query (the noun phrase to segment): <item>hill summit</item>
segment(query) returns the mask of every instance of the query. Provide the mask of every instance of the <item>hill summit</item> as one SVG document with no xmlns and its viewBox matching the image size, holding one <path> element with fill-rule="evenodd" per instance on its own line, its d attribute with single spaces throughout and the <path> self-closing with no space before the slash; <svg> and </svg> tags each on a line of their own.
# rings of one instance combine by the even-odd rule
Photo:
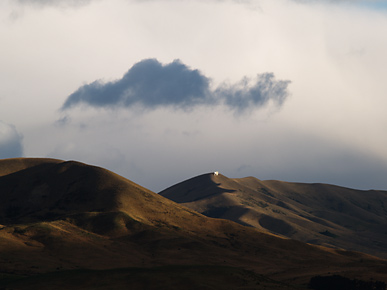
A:
<svg viewBox="0 0 387 290">
<path fill-rule="evenodd" d="M 268 232 L 309 243 L 326 246 L 360 251 L 386 258 L 387 238 L 387 192 L 373 190 L 365 191 L 324 184 L 291 183 L 271 180 L 263 181 L 253 177 L 231 179 L 221 174 L 217 175 L 209 173 L 186 180 L 162 191 L 159 194 L 172 200 L 210 217 L 227 219 Z"/>
</svg>

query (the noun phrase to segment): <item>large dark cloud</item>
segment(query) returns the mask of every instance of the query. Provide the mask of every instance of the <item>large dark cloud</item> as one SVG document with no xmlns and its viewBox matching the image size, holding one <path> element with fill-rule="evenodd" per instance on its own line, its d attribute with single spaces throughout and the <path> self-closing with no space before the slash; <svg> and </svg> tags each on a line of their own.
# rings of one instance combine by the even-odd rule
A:
<svg viewBox="0 0 387 290">
<path fill-rule="evenodd" d="M 188 108 L 198 104 L 211 102 L 209 92 L 209 80 L 198 71 L 190 69 L 179 61 L 175 61 L 164 66 L 155 59 L 147 59 L 136 64 L 125 74 L 123 78 L 117 81 L 104 84 L 98 81 L 82 86 L 75 92 L 69 96 L 63 106 L 64 109 L 83 103 L 96 107 L 112 107 L 119 106 L 130 107 L 136 104 L 139 104 L 147 108 L 154 108 L 160 106 L 174 106 L 182 108 Z"/>
<path fill-rule="evenodd" d="M 140 106 L 147 109 L 153 109 L 159 107 L 173 107 L 181 109 L 191 109 L 198 105 L 211 105 L 224 104 L 236 112 L 243 112 L 247 110 L 262 106 L 271 100 L 278 105 L 281 105 L 288 95 L 287 87 L 290 81 L 277 81 L 272 73 L 261 74 L 253 81 L 246 78 L 237 84 L 223 84 L 214 90 L 210 90 L 210 79 L 203 75 L 200 71 L 191 69 L 177 59 L 170 64 L 163 65 L 155 59 L 146 59 L 137 63 L 119 80 L 112 82 L 105 83 L 98 81 L 82 86 L 68 97 L 61 109 L 65 110 L 82 104 L 94 107 L 102 107 L 107 108 Z"/>
<path fill-rule="evenodd" d="M 19 157 L 23 156 L 22 136 L 17 132 L 16 128 L 12 125 L 7 124 L 1 121 L 0 122 L 0 159 L 9 158 Z"/>
</svg>

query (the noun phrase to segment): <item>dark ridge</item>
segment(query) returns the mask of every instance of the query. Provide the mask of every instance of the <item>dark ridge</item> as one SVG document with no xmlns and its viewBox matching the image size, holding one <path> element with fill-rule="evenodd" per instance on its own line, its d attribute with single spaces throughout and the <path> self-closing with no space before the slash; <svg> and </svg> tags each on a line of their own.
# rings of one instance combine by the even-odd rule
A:
<svg viewBox="0 0 387 290">
<path fill-rule="evenodd" d="M 73 214 L 77 212 L 92 211 L 101 211 L 116 210 L 115 194 L 114 189 L 104 185 L 106 172 L 99 168 L 85 165 L 79 162 L 71 161 L 66 162 L 52 161 L 47 162 L 44 160 L 40 163 L 33 160 L 33 162 L 24 162 L 25 168 L 0 177 L 0 223 L 5 224 L 19 222 L 31 222 L 41 220 L 50 220 L 65 214 Z"/>
<path fill-rule="evenodd" d="M 176 202 L 181 203 L 187 202 L 196 201 L 203 199 L 226 192 L 234 192 L 234 190 L 229 190 L 218 187 L 222 181 L 228 179 L 223 174 L 215 175 L 212 173 L 208 173 L 194 177 L 172 186 L 160 192 L 159 191 L 159 195 L 166 197 Z"/>
</svg>

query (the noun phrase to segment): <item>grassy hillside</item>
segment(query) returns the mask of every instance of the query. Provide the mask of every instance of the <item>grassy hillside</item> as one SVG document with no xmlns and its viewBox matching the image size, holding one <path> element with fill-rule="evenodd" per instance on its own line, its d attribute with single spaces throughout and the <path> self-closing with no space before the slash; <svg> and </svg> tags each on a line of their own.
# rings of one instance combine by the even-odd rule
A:
<svg viewBox="0 0 387 290">
<path fill-rule="evenodd" d="M 95 280 L 95 284 L 123 287 L 137 282 L 141 290 L 143 281 L 159 281 L 167 269 L 182 269 L 168 272 L 165 283 L 175 288 L 175 277 L 186 282 L 185 288 L 202 283 L 206 287 L 211 287 L 212 283 L 223 285 L 220 281 L 236 276 L 229 285 L 236 285 L 241 281 L 250 287 L 251 283 L 247 270 L 253 273 L 271 285 L 268 289 L 286 289 L 283 284 L 273 283 L 270 279 L 293 285 L 306 285 L 312 276 L 334 273 L 353 278 L 371 279 L 386 281 L 387 262 L 368 255 L 314 246 L 276 236 L 251 227 L 245 227 L 231 221 L 209 218 L 159 195 L 105 169 L 71 161 L 67 162 L 48 159 L 14 159 L 0 161 L 0 271 L 3 283 L 14 289 L 25 289 L 26 285 L 37 285 L 59 283 L 63 288 L 69 286 L 72 280 L 62 279 L 69 271 L 79 287 L 92 288 L 94 284 L 81 283 L 84 279 Z M 133 267 L 140 269 L 142 281 L 132 280 Z M 202 265 L 191 272 L 186 270 L 193 265 Z M 117 279 L 110 279 L 106 273 L 117 275 Z M 214 274 L 203 276 L 203 271 Z M 193 275 L 185 280 L 186 275 Z"/>
<path fill-rule="evenodd" d="M 227 219 L 265 231 L 309 243 L 353 250 L 360 251 L 386 258 L 387 238 L 387 191 L 364 191 L 323 184 L 312 184 L 292 183 L 277 181 L 261 181 L 252 177 L 236 179 L 231 179 L 221 175 L 205 174 L 182 182 L 163 191 L 159 194 L 210 217 Z"/>
</svg>

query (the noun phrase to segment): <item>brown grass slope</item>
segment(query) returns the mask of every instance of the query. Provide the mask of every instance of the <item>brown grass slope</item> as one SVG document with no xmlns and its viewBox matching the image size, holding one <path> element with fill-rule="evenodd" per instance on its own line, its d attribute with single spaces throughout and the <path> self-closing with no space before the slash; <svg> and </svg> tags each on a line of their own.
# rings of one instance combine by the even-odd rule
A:
<svg viewBox="0 0 387 290">
<path fill-rule="evenodd" d="M 6 278 L 0 279 L 6 287 L 17 282 L 18 276 L 56 272 L 60 273 L 51 283 L 59 283 L 62 271 L 87 269 L 92 270 L 105 270 L 132 267 L 146 268 L 173 265 L 195 265 L 199 267 L 218 266 L 231 266 L 238 273 L 239 269 L 252 271 L 280 281 L 297 285 L 305 283 L 314 275 L 332 273 L 353 277 L 386 281 L 387 262 L 364 254 L 335 250 L 308 245 L 294 240 L 288 240 L 225 220 L 209 218 L 152 192 L 124 178 L 105 169 L 76 162 L 47 159 L 9 159 L 0 161 L 0 271 Z M 270 289 L 288 289 L 286 285 L 277 284 Z M 167 289 L 173 282 L 173 278 L 163 281 Z M 237 290 L 249 281 L 245 280 L 241 285 L 233 284 Z M 45 281 L 45 276 L 38 276 L 35 281 Z M 205 284 L 202 288 L 209 287 L 212 282 L 208 280 Z M 224 278 L 230 276 L 227 269 L 223 273 Z M 145 277 L 153 277 L 145 269 Z M 97 278 L 105 275 L 93 275 Z"/>
<path fill-rule="evenodd" d="M 160 192 L 160 194 L 208 216 L 232 220 L 242 224 L 251 226 L 287 237 L 310 243 L 359 251 L 387 258 L 387 191 L 364 191 L 324 184 L 314 184 L 292 183 L 276 181 L 261 181 L 253 177 L 231 179 L 221 175 L 205 174 L 185 181 Z"/>
</svg>

